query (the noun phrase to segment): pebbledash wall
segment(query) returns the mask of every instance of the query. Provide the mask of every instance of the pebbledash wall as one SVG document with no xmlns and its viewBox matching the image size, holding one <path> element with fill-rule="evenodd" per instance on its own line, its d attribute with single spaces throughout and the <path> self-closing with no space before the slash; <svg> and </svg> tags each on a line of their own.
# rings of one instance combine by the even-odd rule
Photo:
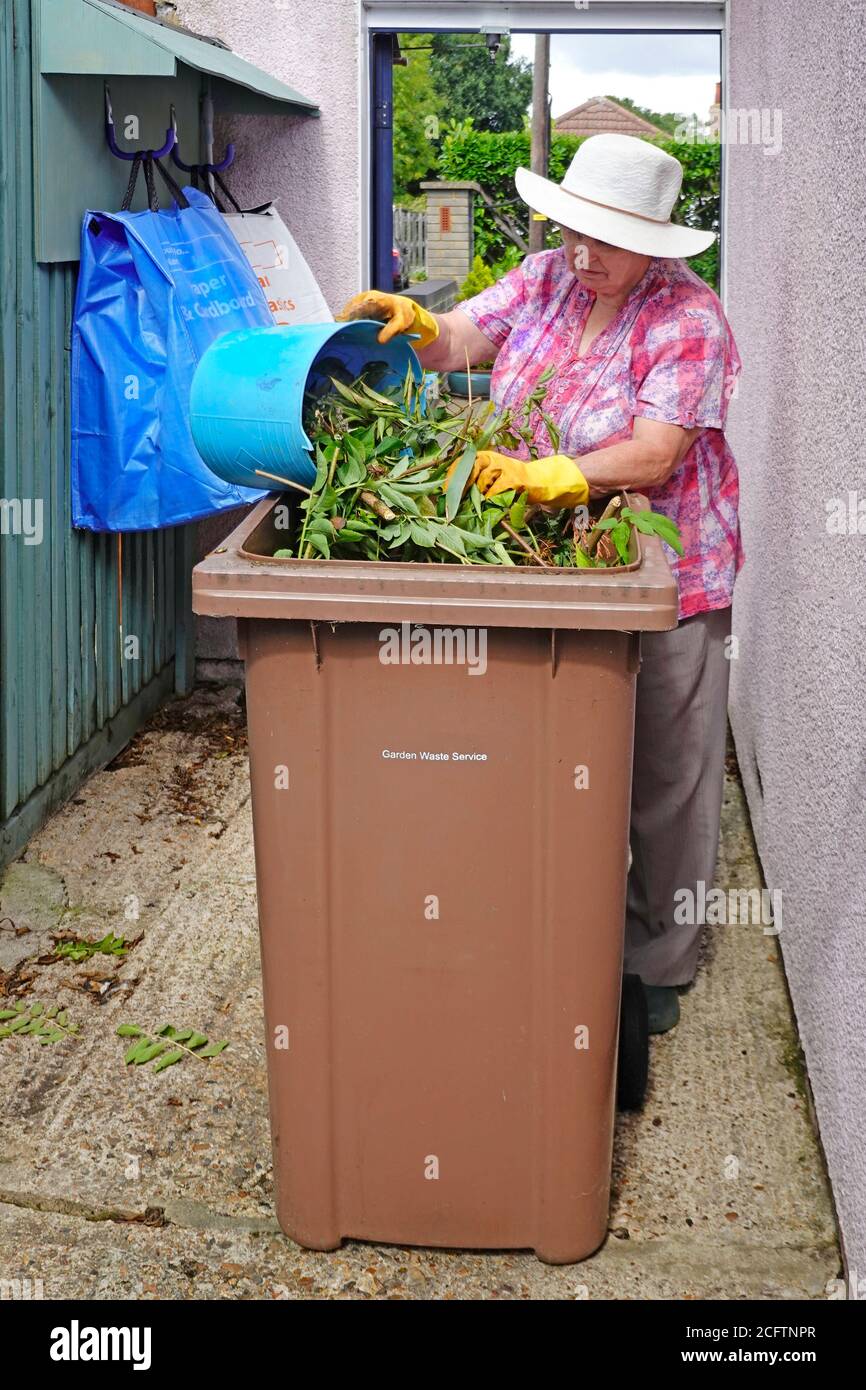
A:
<svg viewBox="0 0 866 1390">
<path fill-rule="evenodd" d="M 733 621 L 741 652 L 732 665 L 731 720 L 767 886 L 783 895 L 781 942 L 851 1273 L 866 1277 L 866 625 L 866 515 L 856 530 L 856 503 L 866 514 L 866 394 L 866 297 L 862 275 L 866 195 L 862 140 L 866 111 L 861 52 L 866 10 L 862 0 L 828 0 L 816 7 L 794 0 L 730 0 L 728 109 L 755 109 L 781 123 L 781 148 L 773 155 L 754 145 L 728 145 L 727 308 L 745 365 L 729 433 L 741 470 L 743 528 L 748 559 L 737 585 Z"/>
<path fill-rule="evenodd" d="M 222 39 L 235 53 L 308 95 L 321 106 L 320 119 L 233 116 L 230 136 L 236 147 L 235 164 L 224 176 L 243 206 L 254 206 L 272 197 L 314 273 L 331 308 L 335 311 L 357 290 L 361 275 L 362 182 L 359 89 L 360 0 L 316 0 L 315 4 L 294 0 L 178 0 L 175 5 L 158 4 L 163 18 L 173 12 L 180 23 L 198 33 Z"/>
<path fill-rule="evenodd" d="M 272 197 L 315 275 L 332 311 L 336 313 L 366 278 L 360 262 L 367 182 L 362 170 L 360 112 L 360 0 L 185 0 L 172 4 L 158 3 L 159 14 L 201 34 L 219 38 L 239 55 L 301 91 L 320 105 L 320 119 L 234 116 L 229 132 L 236 149 L 235 164 L 224 176 L 241 205 L 251 208 Z M 197 655 L 205 663 L 238 657 L 234 620 L 198 618 L 197 623 Z M 198 557 L 226 535 L 234 518 L 224 515 L 198 526 Z M 216 143 L 219 150 L 222 134 L 218 124 Z"/>
</svg>

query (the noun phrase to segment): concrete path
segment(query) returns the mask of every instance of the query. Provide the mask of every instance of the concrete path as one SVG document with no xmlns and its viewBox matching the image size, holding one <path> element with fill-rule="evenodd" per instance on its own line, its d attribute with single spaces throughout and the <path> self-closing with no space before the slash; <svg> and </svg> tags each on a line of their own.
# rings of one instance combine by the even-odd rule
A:
<svg viewBox="0 0 866 1390">
<path fill-rule="evenodd" d="M 43 1046 L 30 1036 L 0 1039 L 0 1296 L 29 1289 L 50 1298 L 601 1298 L 821 1299 L 840 1268 L 830 1197 L 806 1098 L 800 1055 L 775 939 L 753 925 L 710 928 L 705 962 L 674 1033 L 653 1042 L 651 1095 L 642 1115 L 619 1118 L 609 1239 L 597 1255 L 577 1267 L 545 1267 L 528 1253 L 472 1254 L 350 1244 L 330 1255 L 303 1251 L 280 1233 L 273 1214 L 253 856 L 243 718 L 234 689 L 209 687 L 161 712 L 110 768 L 95 777 L 48 825 L 6 875 L 0 899 L 0 1000 L 59 1004 L 80 1029 L 74 1037 Z M 210 1065 L 189 1059 L 161 1074 L 123 1065 L 122 1021 L 155 1027 L 167 1021 L 231 1041 L 229 1051 Z M 734 761 L 730 761 L 718 881 L 725 889 L 761 883 Z M 96 940 L 110 931 L 137 941 L 125 960 L 100 954 L 82 963 L 52 957 L 56 934 Z"/>
</svg>

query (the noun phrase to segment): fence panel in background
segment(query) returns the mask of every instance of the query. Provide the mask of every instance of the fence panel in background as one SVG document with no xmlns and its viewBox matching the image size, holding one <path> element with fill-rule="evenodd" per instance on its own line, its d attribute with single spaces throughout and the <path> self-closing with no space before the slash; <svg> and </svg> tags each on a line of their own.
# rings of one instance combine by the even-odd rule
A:
<svg viewBox="0 0 866 1390">
<path fill-rule="evenodd" d="M 405 274 L 411 279 L 421 273 L 426 274 L 426 218 L 424 212 L 395 206 L 393 210 L 394 222 L 394 241 L 402 256 Z"/>
</svg>

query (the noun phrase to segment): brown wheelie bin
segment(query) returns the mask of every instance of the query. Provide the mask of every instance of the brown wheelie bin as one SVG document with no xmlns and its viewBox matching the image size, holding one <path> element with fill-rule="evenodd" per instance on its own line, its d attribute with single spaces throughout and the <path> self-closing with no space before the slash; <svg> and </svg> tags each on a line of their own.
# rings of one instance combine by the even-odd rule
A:
<svg viewBox="0 0 866 1390">
<path fill-rule="evenodd" d="M 606 1232 L 616 1085 L 635 688 L 641 630 L 671 629 L 676 624 L 676 587 L 656 537 L 640 536 L 629 568 L 591 571 L 269 558 L 280 542 L 269 497 L 193 572 L 194 608 L 201 614 L 237 616 L 245 665 L 271 1117 L 279 1223 L 303 1246 L 333 1250 L 345 1238 L 430 1246 L 533 1249 L 546 1262 L 574 1262 L 596 1250 Z"/>
</svg>

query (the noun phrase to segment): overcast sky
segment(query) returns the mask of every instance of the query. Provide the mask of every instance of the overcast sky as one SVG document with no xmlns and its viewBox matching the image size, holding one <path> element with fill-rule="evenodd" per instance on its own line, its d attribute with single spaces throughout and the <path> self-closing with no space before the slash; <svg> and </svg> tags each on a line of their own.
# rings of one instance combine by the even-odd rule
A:
<svg viewBox="0 0 866 1390">
<path fill-rule="evenodd" d="M 697 113 L 701 119 L 705 118 L 719 80 L 720 46 L 718 34 L 657 34 L 623 35 L 589 34 L 551 35 L 550 89 L 554 119 L 594 95 L 626 96 L 642 105 L 661 112 Z M 534 52 L 534 35 L 516 34 L 511 37 L 511 53 L 532 60 Z"/>
</svg>

